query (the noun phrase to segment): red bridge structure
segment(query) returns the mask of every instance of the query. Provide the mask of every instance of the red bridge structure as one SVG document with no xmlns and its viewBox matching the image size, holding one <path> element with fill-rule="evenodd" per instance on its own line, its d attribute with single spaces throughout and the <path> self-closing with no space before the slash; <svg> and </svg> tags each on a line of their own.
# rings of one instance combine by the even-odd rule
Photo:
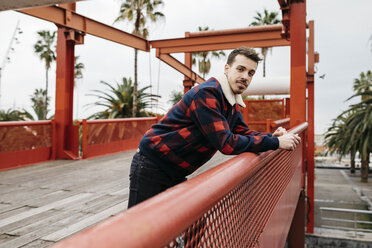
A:
<svg viewBox="0 0 372 248">
<path fill-rule="evenodd" d="M 157 121 L 157 117 L 107 120 L 85 120 L 73 123 L 74 55 L 74 46 L 83 44 L 85 34 L 92 35 L 147 52 L 154 48 L 158 58 L 184 75 L 183 85 L 185 93 L 196 84 L 203 83 L 204 79 L 191 69 L 193 52 L 233 49 L 242 46 L 259 48 L 263 47 L 290 46 L 290 99 L 279 100 L 281 107 L 280 117 L 252 120 L 248 118 L 248 113 L 243 113 L 248 124 L 260 126 L 262 130 L 271 131 L 282 125 L 301 136 L 303 142 L 293 151 L 278 150 L 266 152 L 259 155 L 247 153 L 235 157 L 120 214 L 57 243 L 54 247 L 217 247 L 283 247 L 287 243 L 289 247 L 305 247 L 305 232 L 314 233 L 314 65 L 320 58 L 314 51 L 314 21 L 306 21 L 306 0 L 277 0 L 282 13 L 282 24 L 254 27 L 192 33 L 186 32 L 185 37 L 165 40 L 146 40 L 81 15 L 75 12 L 75 3 L 65 3 L 70 1 L 39 1 L 41 5 L 52 2 L 61 4 L 27 9 L 24 5 L 19 12 L 55 23 L 58 28 L 56 93 L 55 118 L 50 121 L 18 122 L 0 122 L 0 170 L 7 170 L 43 161 L 61 159 L 83 159 L 137 148 L 140 139 L 148 127 Z M 172 53 L 185 53 L 184 64 L 173 57 Z M 82 137 L 79 141 L 79 128 L 82 128 Z M 82 153 L 78 152 L 80 141 L 82 145 Z"/>
</svg>

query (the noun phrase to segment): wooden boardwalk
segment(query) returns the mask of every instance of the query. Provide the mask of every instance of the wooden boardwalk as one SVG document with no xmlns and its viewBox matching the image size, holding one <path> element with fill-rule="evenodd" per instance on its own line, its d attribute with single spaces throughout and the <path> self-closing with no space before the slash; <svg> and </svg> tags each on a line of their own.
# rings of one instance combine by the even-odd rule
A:
<svg viewBox="0 0 372 248">
<path fill-rule="evenodd" d="M 56 242 L 112 216 L 126 210 L 127 206 L 129 181 L 128 177 L 130 164 L 134 151 L 127 152 L 91 159 L 74 161 L 66 160 L 52 161 L 17 169 L 0 172 L 0 248 L 32 247 L 37 248 L 48 247 Z M 219 154 L 218 152 L 210 161 L 189 177 L 192 177 L 233 157 Z"/>
</svg>

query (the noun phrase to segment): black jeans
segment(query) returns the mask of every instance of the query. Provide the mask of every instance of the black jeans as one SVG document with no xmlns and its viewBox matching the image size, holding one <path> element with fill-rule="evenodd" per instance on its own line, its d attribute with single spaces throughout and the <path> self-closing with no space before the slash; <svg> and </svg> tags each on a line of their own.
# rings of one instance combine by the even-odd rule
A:
<svg viewBox="0 0 372 248">
<path fill-rule="evenodd" d="M 131 165 L 129 179 L 130 177 L 130 187 L 128 204 L 128 208 L 129 208 L 151 197 L 164 191 L 169 188 L 182 182 L 188 180 L 185 178 L 172 178 L 166 174 L 163 170 L 152 161 L 144 156 L 141 152 L 136 152 L 133 158 Z"/>
</svg>

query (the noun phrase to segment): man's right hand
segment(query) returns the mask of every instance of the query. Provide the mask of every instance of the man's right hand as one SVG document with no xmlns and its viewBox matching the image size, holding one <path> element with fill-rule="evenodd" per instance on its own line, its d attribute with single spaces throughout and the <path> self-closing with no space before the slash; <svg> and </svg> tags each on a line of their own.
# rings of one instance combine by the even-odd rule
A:
<svg viewBox="0 0 372 248">
<path fill-rule="evenodd" d="M 288 133 L 278 137 L 279 143 L 279 148 L 281 149 L 293 151 L 296 147 L 301 141 L 301 138 L 296 134 Z"/>
</svg>

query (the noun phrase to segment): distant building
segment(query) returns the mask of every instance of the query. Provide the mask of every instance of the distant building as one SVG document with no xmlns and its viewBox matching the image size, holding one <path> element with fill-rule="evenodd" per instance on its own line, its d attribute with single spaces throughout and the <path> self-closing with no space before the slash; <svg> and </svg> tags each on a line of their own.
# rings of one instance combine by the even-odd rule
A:
<svg viewBox="0 0 372 248">
<path fill-rule="evenodd" d="M 314 150 L 315 154 L 316 155 L 321 154 L 323 155 L 326 149 L 324 143 L 324 135 L 322 134 L 316 134 L 314 135 L 315 151 Z"/>
</svg>

